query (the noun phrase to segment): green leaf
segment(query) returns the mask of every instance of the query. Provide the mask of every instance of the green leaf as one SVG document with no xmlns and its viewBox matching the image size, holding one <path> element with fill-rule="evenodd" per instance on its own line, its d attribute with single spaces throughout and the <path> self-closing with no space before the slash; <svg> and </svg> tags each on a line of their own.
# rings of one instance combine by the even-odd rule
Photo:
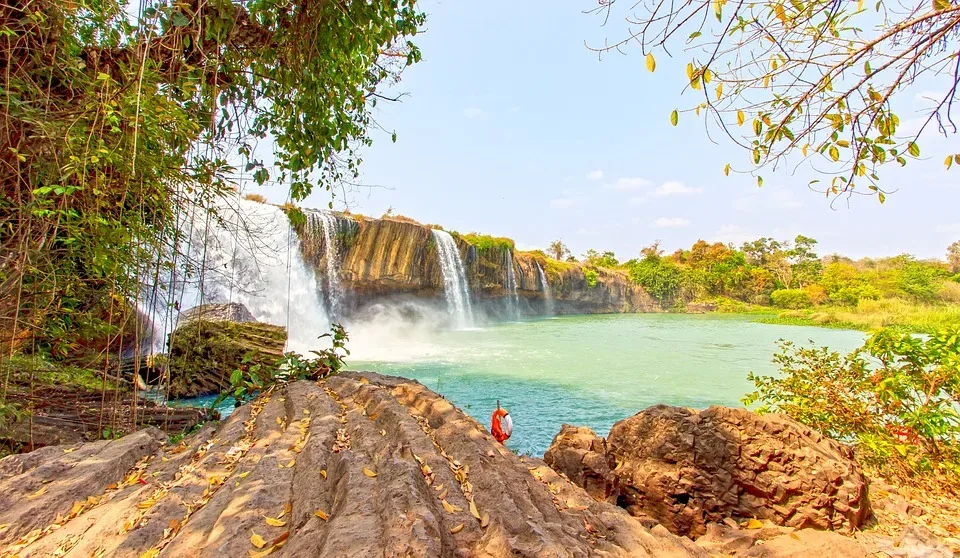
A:
<svg viewBox="0 0 960 558">
<path fill-rule="evenodd" d="M 831 145 L 828 150 L 829 157 L 835 162 L 839 160 L 839 151 L 837 147 L 833 145 Z"/>
<path fill-rule="evenodd" d="M 670 117 L 670 121 L 673 126 L 677 126 L 678 122 L 678 110 L 675 109 L 671 112 Z"/>
<path fill-rule="evenodd" d="M 920 149 L 918 145 L 914 142 L 910 142 L 908 145 L 908 153 L 914 157 L 919 157 L 920 153 Z"/>
<path fill-rule="evenodd" d="M 171 23 L 176 27 L 183 27 L 187 26 L 190 22 L 186 15 L 179 11 L 172 14 L 171 19 Z"/>
<path fill-rule="evenodd" d="M 884 193 L 883 192 L 879 192 L 878 194 L 878 198 L 881 204 L 883 204 L 884 203 L 886 198 Z"/>
</svg>

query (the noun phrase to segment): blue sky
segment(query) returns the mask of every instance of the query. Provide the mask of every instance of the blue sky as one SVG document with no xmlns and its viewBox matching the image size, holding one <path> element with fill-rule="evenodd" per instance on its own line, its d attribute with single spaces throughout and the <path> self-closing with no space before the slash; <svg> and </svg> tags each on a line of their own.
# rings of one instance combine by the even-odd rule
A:
<svg viewBox="0 0 960 558">
<path fill-rule="evenodd" d="M 874 197 L 833 202 L 808 189 L 809 175 L 765 174 L 762 189 L 751 175 L 722 175 L 725 162 L 745 169 L 748 155 L 726 142 L 711 143 L 700 121 L 683 114 L 678 128 L 669 125 L 670 110 L 695 105 L 693 97 L 680 97 L 686 59 L 671 60 L 660 54 L 656 73 L 647 73 L 641 53 L 598 56 L 584 45 L 622 36 L 623 27 L 582 12 L 595 2 L 462 2 L 426 0 L 427 30 L 417 38 L 424 60 L 406 72 L 398 89 L 408 93 L 401 103 L 382 105 L 375 116 L 384 127 L 399 134 L 395 145 L 386 133 L 375 134 L 375 145 L 365 153 L 362 182 L 375 186 L 337 195 L 334 206 L 377 217 L 391 206 L 395 212 L 462 232 L 476 231 L 515 238 L 519 249 L 543 247 L 560 237 L 578 256 L 588 249 L 613 250 L 622 260 L 636 256 L 640 248 L 658 239 L 667 250 L 686 247 L 698 239 L 738 243 L 761 236 L 790 238 L 800 233 L 819 239 L 821 253 L 840 252 L 854 257 L 892 255 L 907 252 L 923 257 L 943 257 L 947 244 L 960 238 L 960 169 L 945 172 L 942 162 L 947 153 L 960 151 L 960 137 L 927 136 L 921 144 L 924 160 L 882 174 L 885 189 L 899 188 L 881 206 Z M 906 129 L 921 116 L 923 92 L 906 91 L 901 99 Z M 303 205 L 326 208 L 330 193 L 316 191 Z M 272 201 L 283 201 L 283 193 L 277 188 L 267 190 Z"/>
</svg>

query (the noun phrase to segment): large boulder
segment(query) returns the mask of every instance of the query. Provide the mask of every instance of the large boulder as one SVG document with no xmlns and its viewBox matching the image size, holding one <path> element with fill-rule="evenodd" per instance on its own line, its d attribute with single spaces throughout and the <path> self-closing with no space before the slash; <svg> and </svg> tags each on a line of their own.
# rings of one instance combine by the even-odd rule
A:
<svg viewBox="0 0 960 558">
<path fill-rule="evenodd" d="M 721 522 L 725 517 L 766 519 L 777 525 L 847 532 L 859 528 L 870 514 L 866 480 L 848 447 L 829 439 L 783 415 L 758 415 L 745 409 L 714 407 L 701 411 L 659 404 L 615 424 L 606 439 L 590 438 L 591 431 L 565 426 L 544 456 L 547 463 L 601 500 L 612 500 L 637 517 L 650 516 L 674 533 L 696 537 L 704 533 L 708 522 Z"/>
<path fill-rule="evenodd" d="M 243 304 L 235 302 L 229 302 L 227 303 L 213 303 L 200 305 L 189 309 L 182 313 L 180 317 L 180 323 L 182 324 L 190 320 L 199 319 L 211 321 L 254 322 L 258 321 Z"/>
<path fill-rule="evenodd" d="M 538 460 L 520 458 L 495 441 L 482 425 L 415 381 L 369 374 L 346 373 L 317 382 L 294 382 L 236 410 L 222 425 L 208 425 L 177 444 L 166 444 L 160 432 L 146 431 L 116 441 L 50 448 L 0 461 L 0 555 L 37 556 L 261 556 L 271 553 L 278 556 L 554 557 L 708 557 L 706 551 L 660 527 L 648 530 L 621 508 L 597 501 Z"/>
<path fill-rule="evenodd" d="M 264 323 L 244 321 L 240 322 L 223 319 L 210 319 L 195 317 L 178 326 L 169 337 L 169 382 L 166 386 L 169 397 L 178 398 L 193 397 L 220 393 L 229 389 L 231 373 L 236 369 L 259 367 L 261 378 L 282 357 L 288 333 L 284 327 Z"/>
</svg>

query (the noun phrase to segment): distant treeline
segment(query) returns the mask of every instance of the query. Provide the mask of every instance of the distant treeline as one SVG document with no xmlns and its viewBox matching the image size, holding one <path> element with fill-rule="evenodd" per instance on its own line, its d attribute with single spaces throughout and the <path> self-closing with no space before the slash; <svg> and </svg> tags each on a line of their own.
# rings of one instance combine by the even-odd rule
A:
<svg viewBox="0 0 960 558">
<path fill-rule="evenodd" d="M 589 266 L 622 269 L 636 283 L 640 285 L 665 308 L 681 308 L 691 302 L 726 299 L 752 304 L 790 309 L 801 309 L 824 305 L 856 306 L 864 300 L 899 299 L 916 303 L 960 303 L 960 243 L 956 243 L 948 250 L 948 261 L 920 260 L 906 254 L 887 258 L 854 260 L 838 255 L 820 256 L 815 252 L 817 240 L 799 234 L 792 242 L 763 238 L 736 247 L 731 244 L 711 243 L 699 240 L 688 249 L 681 249 L 667 256 L 657 243 L 642 250 L 640 257 L 623 262 L 618 261 L 613 252 L 587 251 L 583 261 Z"/>
</svg>

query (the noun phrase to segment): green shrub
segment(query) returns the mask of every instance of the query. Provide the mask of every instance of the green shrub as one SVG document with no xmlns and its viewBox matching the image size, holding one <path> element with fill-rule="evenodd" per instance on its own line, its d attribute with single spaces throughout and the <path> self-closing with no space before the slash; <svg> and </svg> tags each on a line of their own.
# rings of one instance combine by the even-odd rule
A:
<svg viewBox="0 0 960 558">
<path fill-rule="evenodd" d="M 599 275 L 597 271 L 590 269 L 584 269 L 584 276 L 588 287 L 592 288 L 596 287 L 598 280 Z"/>
<path fill-rule="evenodd" d="M 798 309 L 810 307 L 812 303 L 807 293 L 800 289 L 780 289 L 771 293 L 771 299 L 773 304 L 778 307 L 789 309 Z"/>
<path fill-rule="evenodd" d="M 512 239 L 503 237 L 494 237 L 490 235 L 485 235 L 477 233 L 469 233 L 460 237 L 465 241 L 474 246 L 480 251 L 485 251 L 493 249 L 508 250 L 514 250 L 515 244 Z"/>
<path fill-rule="evenodd" d="M 631 280 L 642 287 L 662 305 L 668 304 L 677 298 L 683 281 L 683 273 L 678 265 L 667 259 L 656 256 L 649 256 L 638 262 L 634 261 L 627 263 Z"/>
<path fill-rule="evenodd" d="M 831 294 L 831 300 L 837 303 L 851 306 L 855 306 L 862 300 L 878 300 L 881 296 L 881 292 L 875 287 L 869 284 L 856 284 L 842 287 Z"/>
<path fill-rule="evenodd" d="M 925 339 L 885 330 L 876 333 L 860 348 L 847 355 L 841 355 L 826 348 L 796 347 L 790 342 L 780 341 L 780 350 L 774 358 L 782 373 L 776 377 L 748 375 L 757 390 L 743 398 L 746 405 L 759 404 L 758 412 L 782 412 L 832 438 L 855 444 L 865 460 L 895 474 L 905 475 L 932 472 L 956 475 L 960 472 L 960 326 L 941 330 Z"/>
</svg>

